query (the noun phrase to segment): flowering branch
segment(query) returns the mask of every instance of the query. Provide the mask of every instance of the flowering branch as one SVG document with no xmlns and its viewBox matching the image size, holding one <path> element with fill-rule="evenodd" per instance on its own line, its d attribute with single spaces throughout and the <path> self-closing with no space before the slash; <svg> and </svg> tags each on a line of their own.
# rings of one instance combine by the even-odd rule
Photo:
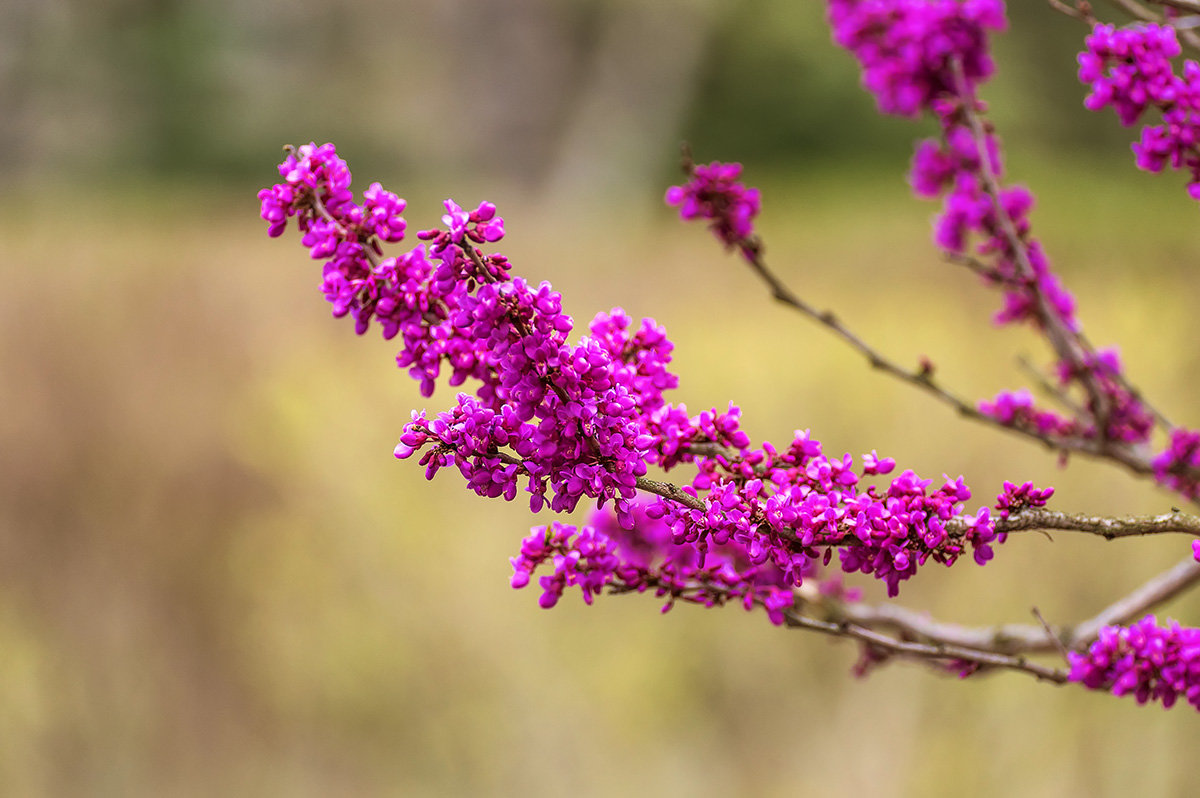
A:
<svg viewBox="0 0 1200 798">
<path fill-rule="evenodd" d="M 977 104 L 959 58 L 950 58 L 949 65 L 963 113 L 979 154 L 978 162 L 984 188 L 991 201 L 998 225 L 1016 264 L 1019 281 L 1025 284 L 1034 301 L 1038 326 L 1062 361 L 1080 376 L 1080 381 L 1087 393 L 1089 410 L 1103 445 L 1107 436 L 1111 401 L 1097 381 L 1095 371 L 1087 366 L 1087 360 L 1096 356 L 1082 350 L 1084 346 L 1066 316 L 1053 305 L 1030 257 L 1026 243 L 1019 233 L 1007 208 L 992 159 L 986 156 L 990 146 L 988 134 L 976 110 Z"/>
<path fill-rule="evenodd" d="M 430 397 L 446 368 L 451 386 L 466 386 L 449 409 L 433 415 L 415 410 L 394 451 L 398 459 L 416 458 L 429 478 L 451 465 L 475 494 L 511 501 L 524 492 L 533 512 L 571 512 L 584 499 L 597 507 L 587 524 L 535 526 L 513 559 L 513 587 L 526 587 L 539 571 L 540 606 L 553 607 L 571 586 L 588 602 L 601 593 L 654 592 L 668 610 L 679 602 L 764 609 L 770 622 L 857 640 L 863 648 L 859 674 L 893 657 L 916 658 L 963 676 L 1000 668 L 1169 703 L 1183 694 L 1200 709 L 1200 632 L 1144 618 L 1132 627 L 1121 626 L 1200 582 L 1200 539 L 1191 558 L 1073 627 L 1014 625 L 977 629 L 940 622 L 894 605 L 869 606 L 828 571 L 835 557 L 843 572 L 869 574 L 885 583 L 890 598 L 929 561 L 952 567 L 967 553 L 982 566 L 1013 531 L 1063 530 L 1114 538 L 1170 533 L 1200 537 L 1200 519 L 1178 513 L 1116 519 L 1045 510 L 1054 489 L 1006 483 L 993 505 L 967 510 L 972 493 L 961 476 L 938 484 L 907 470 L 892 477 L 896 462 L 876 454 L 829 456 L 806 429 L 783 446 L 750 443 L 736 405 L 692 415 L 663 396 L 679 382 L 669 369 L 673 344 L 650 318 L 637 325 L 619 308 L 597 315 L 577 342 L 559 293 L 513 275 L 507 257 L 482 249 L 504 238 L 504 221 L 490 202 L 469 211 L 446 199 L 441 227 L 418 232 L 421 245 L 389 258 L 382 246 L 405 238 L 404 201 L 373 183 L 358 204 L 349 190 L 350 172 L 331 144 L 288 149 L 278 184 L 259 193 L 271 236 L 279 236 L 293 219 L 313 257 L 324 262 L 322 288 L 336 316 L 351 315 L 359 335 L 377 321 L 385 337 L 403 342 L 397 361 Z M 1057 385 L 1046 384 L 1068 415 L 1036 408 L 1026 391 L 971 405 L 940 386 L 928 361 L 909 371 L 882 356 L 831 313 L 808 305 L 767 268 L 754 224 L 762 196 L 739 182 L 741 165 L 685 161 L 688 181 L 666 193 L 684 218 L 704 218 L 725 246 L 738 250 L 777 300 L 821 324 L 885 372 L 919 387 L 971 418 L 1031 437 L 1062 452 L 1084 452 L 1119 462 L 1200 503 L 1200 432 L 1170 427 L 1129 383 L 1114 351 L 1092 348 L 1027 221 L 1033 195 L 1021 187 L 1003 187 L 999 142 L 985 122 L 975 88 L 993 72 L 986 37 L 1005 25 L 1001 0 L 828 0 L 836 40 L 857 55 L 882 111 L 907 116 L 932 113 L 942 136 L 919 144 L 910 178 L 918 195 L 944 199 L 935 241 L 948 255 L 1003 291 L 999 323 L 1028 322 L 1047 339 L 1056 355 Z M 1124 119 L 1142 111 L 1125 94 L 1127 61 L 1114 60 L 1131 42 L 1097 26 L 1080 69 L 1093 79 L 1093 105 L 1114 104 Z M 1154 52 L 1171 57 L 1174 32 L 1152 32 L 1147 65 L 1133 67 L 1162 77 Z M 1070 671 L 1031 661 L 1025 655 L 1056 652 L 1067 658 Z M 1149 437 L 1158 429 L 1170 437 L 1168 448 L 1152 456 Z M 673 482 L 649 476 L 689 468 L 690 478 Z M 1170 113 L 1167 93 L 1152 96 Z M 1200 80 L 1200 65 L 1184 71 Z"/>
<path fill-rule="evenodd" d="M 833 311 L 819 309 L 799 296 L 769 267 L 764 255 L 765 248 L 758 234 L 748 233 L 741 236 L 719 235 L 728 246 L 740 252 L 753 271 L 767 286 L 775 300 L 823 326 L 864 357 L 871 367 L 927 392 L 965 418 L 1037 441 L 1049 448 L 1064 453 L 1076 453 L 1117 462 L 1136 474 L 1146 476 L 1155 474 L 1156 470 L 1151 457 L 1110 441 L 1099 441 L 1094 438 L 1059 434 L 1045 425 L 1033 424 L 1018 424 L 995 413 L 985 413 L 944 386 L 936 377 L 934 364 L 923 358 L 919 369 L 908 370 L 887 357 L 846 326 Z M 986 276 L 990 275 L 990 268 L 972 256 L 948 253 L 948 258 Z M 682 166 L 690 183 L 708 179 L 698 175 L 686 146 Z M 1141 402 L 1139 393 L 1123 381 L 1122 385 L 1135 402 Z M 668 200 L 680 204 L 682 192 L 668 194 Z M 696 188 L 693 194 L 712 194 L 714 190 Z M 1091 348 L 1081 333 L 1077 338 L 1091 352 Z M 722 229 L 733 229 L 730 224 Z"/>
</svg>

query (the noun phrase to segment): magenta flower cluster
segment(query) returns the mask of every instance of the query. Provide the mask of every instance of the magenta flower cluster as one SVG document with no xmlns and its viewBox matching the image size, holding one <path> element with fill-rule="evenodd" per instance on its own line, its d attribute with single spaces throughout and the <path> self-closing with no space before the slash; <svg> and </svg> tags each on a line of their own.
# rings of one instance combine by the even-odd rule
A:
<svg viewBox="0 0 1200 798">
<path fill-rule="evenodd" d="M 1179 428 L 1171 432 L 1168 448 L 1155 457 L 1152 463 L 1156 480 L 1192 500 L 1200 500 L 1200 439 L 1200 432 Z M 1197 557 L 1200 559 L 1200 549 Z"/>
<path fill-rule="evenodd" d="M 1018 513 L 1026 509 L 1044 507 L 1054 493 L 1054 488 L 1037 489 L 1031 481 L 1019 485 L 1005 480 L 1003 490 L 997 501 L 995 507 L 1000 517 L 1005 519 L 1014 513 Z"/>
<path fill-rule="evenodd" d="M 1182 76 L 1176 73 L 1172 60 L 1182 53 L 1175 29 L 1169 25 L 1140 23 L 1119 29 L 1111 25 L 1097 25 L 1085 41 L 1085 50 L 1078 55 L 1080 81 L 1091 86 L 1084 105 L 1095 112 L 1111 105 L 1124 126 L 1136 125 L 1151 108 L 1159 110 L 1162 124 L 1143 126 L 1140 141 L 1131 145 L 1139 168 L 1158 173 L 1169 164 L 1175 170 L 1187 170 L 1192 178 L 1187 188 L 1192 197 L 1200 201 L 1200 65 L 1190 59 L 1183 62 Z M 1167 448 L 1153 460 L 1154 477 L 1162 484 L 1190 499 L 1200 498 L 1200 432 L 1174 428 Z M 1140 438 L 1132 436 L 1123 439 L 1135 443 L 1146 439 L 1153 419 L 1146 419 L 1147 435 Z M 1119 373 L 1117 366 L 1108 371 Z"/>
<path fill-rule="evenodd" d="M 648 515 L 665 520 L 674 531 L 676 543 L 700 546 L 736 543 L 754 563 L 768 562 L 797 586 L 813 560 L 828 564 L 836 547 L 842 571 L 871 574 L 886 583 L 889 595 L 897 595 L 901 581 L 911 578 L 929 559 L 950 566 L 968 549 L 980 565 L 991 559 L 996 533 L 987 507 L 970 514 L 962 505 L 972 494 L 960 476 L 932 489 L 933 482 L 906 470 L 883 488 L 863 484 L 864 478 L 889 474 L 895 467 L 893 459 L 864 454 L 861 469 L 856 470 L 851 456 L 826 457 L 820 443 L 805 431 L 797 433 L 790 447 L 779 452 L 769 442 L 757 449 L 743 448 L 735 455 L 692 458 L 698 473 L 683 489 L 690 495 L 706 497 L 702 510 L 666 500 L 648 508 Z"/>
<path fill-rule="evenodd" d="M 461 262 L 458 248 L 448 247 L 429 255 L 423 246 L 397 257 L 383 258 L 380 242 L 397 242 L 404 238 L 406 223 L 401 216 L 405 202 L 375 183 L 364 193 L 362 205 L 356 204 L 350 190 L 351 174 L 331 143 L 318 146 L 310 143 L 290 152 L 278 169 L 285 182 L 259 192 L 262 217 L 270 223 L 269 234 L 279 236 L 293 216 L 314 259 L 324 260 L 322 289 L 336 317 L 351 315 L 359 335 L 366 332 L 373 318 L 380 323 L 385 339 L 401 335 L 404 345 L 397 363 L 420 381 L 423 395 L 430 396 L 444 362 L 452 366 L 451 384 L 456 385 L 471 377 L 489 382 L 495 376 L 479 359 L 473 342 L 461 335 L 450 317 L 467 295 L 466 282 L 502 280 L 509 267 L 502 257 L 490 257 L 477 263 Z M 490 231 L 497 229 L 497 219 L 473 223 L 469 215 L 459 226 L 477 236 L 480 223 Z M 475 215 L 488 212 L 483 206 Z"/>
<path fill-rule="evenodd" d="M 1061 439 L 1074 437 L 1080 435 L 1080 424 L 1074 419 L 1068 419 L 1055 412 L 1037 406 L 1032 395 L 1028 389 L 1020 389 L 1016 391 L 1002 391 L 992 400 L 982 400 L 977 404 L 980 412 L 1006 426 L 1033 431 L 1043 437 Z"/>
<path fill-rule="evenodd" d="M 579 530 L 555 525 L 526 541 L 525 562 L 555 562 L 547 594 L 578 584 L 588 598 L 607 584 L 621 590 L 654 588 L 666 595 L 711 604 L 733 595 L 776 614 L 785 605 L 781 588 L 798 585 L 837 552 L 843 571 L 868 573 L 885 582 L 891 595 L 928 560 L 950 565 L 968 550 L 980 564 L 991 558 L 996 534 L 988 509 L 964 510 L 971 493 L 960 477 L 937 486 L 908 470 L 880 486 L 864 482 L 892 473 L 896 463 L 871 452 L 857 469 L 850 454 L 829 458 L 807 432 L 798 433 L 787 448 L 752 447 L 735 405 L 690 416 L 684 406 L 666 403 L 663 393 L 678 386 L 669 366 L 673 346 L 662 329 L 648 318 L 637 325 L 619 309 L 598 315 L 578 343 L 567 340 L 574 327 L 557 292 L 510 275 L 508 259 L 478 248 L 503 236 L 503 222 L 489 202 L 469 212 L 447 199 L 442 227 L 417 234 L 424 243 L 396 257 L 384 257 L 379 242 L 401 238 L 403 201 L 373 185 L 359 205 L 350 192 L 350 173 L 331 145 L 309 145 L 290 153 L 279 170 L 285 182 L 261 192 L 262 214 L 277 235 L 294 216 L 314 257 L 325 259 L 323 289 L 337 316 L 351 314 L 361 335 L 375 319 L 386 335 L 403 341 L 397 360 L 430 396 L 443 366 L 450 368 L 450 385 L 475 385 L 443 413 L 414 412 L 394 452 L 399 459 L 418 457 L 429 478 L 452 465 L 476 494 L 513 500 L 526 493 L 533 511 L 570 512 L 584 499 L 613 506 L 619 528 L 642 531 L 632 539 L 596 522 Z M 690 482 L 668 491 L 645 477 L 650 466 L 670 471 L 688 463 L 697 471 Z M 656 549 L 657 565 L 632 557 L 630 548 L 670 538 Z M 742 202 L 757 201 L 757 192 L 724 182 L 721 189 Z M 635 495 L 649 491 L 659 497 L 649 504 L 634 502 Z M 719 169 L 708 176 L 732 181 L 737 171 Z"/>
<path fill-rule="evenodd" d="M 1093 353 L 1088 352 L 1081 354 L 1078 366 L 1061 360 L 1057 365 L 1057 383 L 1061 389 L 1090 380 L 1107 404 L 1103 414 L 1106 419 L 1103 439 L 1130 444 L 1140 444 L 1148 441 L 1155 428 L 1155 419 L 1148 409 L 1126 386 L 1122 378 L 1122 367 L 1116 350 L 1110 348 Z M 978 406 L 981 412 L 1004 425 L 1026 430 L 1048 440 L 1083 439 L 1093 440 L 1100 437 L 1095 419 L 1101 413 L 1092 413 L 1085 419 L 1065 417 L 1058 413 L 1038 407 L 1029 391 L 1023 389 L 1013 392 L 1001 392 L 992 401 L 982 400 Z"/>
<path fill-rule="evenodd" d="M 863 67 L 862 83 L 875 96 L 881 112 L 916 118 L 944 96 L 958 94 L 961 88 L 955 74 L 956 68 L 968 87 L 992 75 L 994 67 L 987 45 L 988 31 L 1003 31 L 1007 27 L 1003 0 L 828 0 L 829 17 L 835 42 L 856 54 Z"/>
<path fill-rule="evenodd" d="M 550 562 L 553 571 L 539 578 L 541 607 L 554 607 L 567 587 L 579 587 L 585 601 L 590 604 L 594 596 L 606 588 L 612 592 L 652 592 L 667 599 L 662 611 L 667 612 L 678 600 L 713 607 L 736 599 L 748 610 L 761 605 L 774 625 L 783 624 L 785 611 L 795 605 L 791 585 L 782 572 L 767 564 L 755 564 L 744 549 L 733 543 L 710 547 L 705 552 L 690 544 L 675 544 L 673 531 L 666 523 L 648 513 L 649 504 L 637 501 L 632 507 L 630 528 L 622 527 L 611 513 L 595 512 L 589 524 L 581 528 L 556 522 L 547 527 L 536 527 L 522 543 L 520 554 L 510 560 L 514 568 L 513 587 L 526 587 L 536 569 Z"/>
<path fill-rule="evenodd" d="M 664 197 L 668 205 L 679 207 L 681 218 L 685 220 L 702 219 L 709 220 L 712 231 L 727 247 L 740 247 L 746 252 L 754 232 L 753 221 L 761 209 L 760 191 L 755 188 L 748 188 L 738 181 L 743 167 L 738 163 L 721 163 L 715 161 L 707 165 L 697 165 L 692 168 L 690 180 L 684 186 L 671 186 Z"/>
<path fill-rule="evenodd" d="M 1173 26 L 1148 23 L 1139 23 L 1119 30 L 1114 25 L 1097 25 L 1085 41 L 1085 50 L 1078 55 L 1080 81 L 1091 86 L 1084 105 L 1095 112 L 1111 105 L 1124 126 L 1134 126 L 1149 109 L 1157 109 L 1161 115 L 1161 124 L 1143 126 L 1140 140 L 1132 145 L 1138 168 L 1158 173 L 1168 165 L 1174 170 L 1186 170 L 1191 177 L 1187 190 L 1194 199 L 1200 199 L 1200 65 L 1190 59 L 1184 61 L 1182 75 L 1176 74 L 1172 59 L 1180 55 L 1181 49 Z"/>
<path fill-rule="evenodd" d="M 1200 710 L 1200 629 L 1182 627 L 1173 621 L 1161 627 L 1153 614 L 1128 627 L 1105 627 L 1086 653 L 1070 652 L 1070 681 L 1078 682 L 1092 689 L 1107 690 L 1118 696 L 1133 694 L 1140 705 L 1155 700 L 1170 708 L 1180 697 Z"/>
</svg>

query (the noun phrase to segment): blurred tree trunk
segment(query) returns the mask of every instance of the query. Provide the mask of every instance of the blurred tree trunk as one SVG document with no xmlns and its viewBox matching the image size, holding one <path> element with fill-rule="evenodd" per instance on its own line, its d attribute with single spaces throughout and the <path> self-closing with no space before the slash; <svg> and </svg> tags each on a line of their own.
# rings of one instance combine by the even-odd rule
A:
<svg viewBox="0 0 1200 798">
<path fill-rule="evenodd" d="M 587 63 L 571 95 L 572 100 L 540 189 L 547 205 L 555 205 L 567 198 L 594 197 L 598 202 L 617 192 L 625 192 L 657 182 L 662 164 L 673 156 L 677 132 L 692 100 L 703 54 L 715 17 L 713 0 L 661 0 L 652 4 L 615 3 L 601 21 L 594 47 L 586 55 Z"/>
</svg>

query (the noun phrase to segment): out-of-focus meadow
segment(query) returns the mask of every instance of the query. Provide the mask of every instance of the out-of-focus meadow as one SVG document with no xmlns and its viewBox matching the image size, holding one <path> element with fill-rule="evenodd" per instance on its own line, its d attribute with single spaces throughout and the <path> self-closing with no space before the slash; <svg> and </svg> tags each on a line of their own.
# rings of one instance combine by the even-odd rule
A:
<svg viewBox="0 0 1200 798">
<path fill-rule="evenodd" d="M 933 252 L 927 229 L 932 206 L 911 200 L 901 178 L 918 124 L 876 119 L 846 56 L 829 46 L 818 3 L 611 2 L 185 3 L 14 3 L 1 10 L 0 120 L 10 141 L 0 204 L 0 364 L 0 792 L 12 795 L 403 795 L 556 794 L 1077 796 L 1198 794 L 1200 779 L 1192 763 L 1200 722 L 1187 706 L 1169 712 L 1009 674 L 959 681 L 901 662 L 856 681 L 853 645 L 771 627 L 760 614 L 681 607 L 664 616 L 651 596 L 600 599 L 589 609 L 572 594 L 550 613 L 538 609 L 535 590 L 511 591 L 509 558 L 533 521 L 522 507 L 478 500 L 449 472 L 432 482 L 390 453 L 411 408 L 445 406 L 449 391 L 425 401 L 392 362 L 394 345 L 331 320 L 317 288 L 320 272 L 293 236 L 268 241 L 255 199 L 285 141 L 337 140 L 362 186 L 377 177 L 409 199 L 413 229 L 435 225 L 443 196 L 500 204 L 517 273 L 556 285 L 578 322 L 615 305 L 665 323 L 677 346 L 678 398 L 694 410 L 739 401 L 752 434 L 777 441 L 806 426 L 834 452 L 879 450 L 928 476 L 964 474 L 985 503 L 1006 479 L 1056 485 L 1059 509 L 1103 513 L 1165 511 L 1175 500 L 1106 466 L 1074 461 L 1066 471 L 1039 448 L 965 424 L 926 397 L 871 372 L 842 345 L 782 308 L 699 227 L 683 228 L 659 202 L 680 137 L 693 139 L 700 158 L 744 158 L 766 198 L 761 222 L 770 260 L 791 285 L 905 363 L 927 354 L 959 393 L 982 397 L 1026 382 L 1015 357 L 1046 355 L 1030 335 L 989 325 L 998 298 Z M 1135 380 L 1178 423 L 1200 424 L 1195 212 L 1178 179 L 1138 175 L 1114 119 L 1086 117 L 1070 75 L 1078 30 L 1045 9 L 1021 7 L 991 96 L 1015 173 L 1040 197 L 1034 220 L 1098 344 L 1119 342 Z M 1029 621 L 1032 605 L 1054 623 L 1083 618 L 1187 553 L 1186 540 L 1104 542 L 1025 535 L 1010 540 L 988 567 L 929 568 L 902 590 L 902 602 L 963 623 Z M 1200 622 L 1200 600 L 1180 599 L 1167 614 Z"/>
</svg>

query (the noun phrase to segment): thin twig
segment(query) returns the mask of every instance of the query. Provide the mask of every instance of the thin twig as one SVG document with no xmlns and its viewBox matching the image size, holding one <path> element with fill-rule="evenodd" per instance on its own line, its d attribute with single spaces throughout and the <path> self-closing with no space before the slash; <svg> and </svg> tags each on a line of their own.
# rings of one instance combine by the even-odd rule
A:
<svg viewBox="0 0 1200 798">
<path fill-rule="evenodd" d="M 907 370 L 883 355 L 846 327 L 834 313 L 817 309 L 796 295 L 770 270 L 761 254 L 761 246 L 755 239 L 741 247 L 747 262 L 768 287 L 774 299 L 825 327 L 865 357 L 872 367 L 925 391 L 955 410 L 964 418 L 1039 442 L 1051 450 L 1067 454 L 1080 454 L 1119 463 L 1135 474 L 1143 476 L 1153 474 L 1154 470 L 1149 457 L 1119 442 L 1079 438 L 1052 437 L 1036 429 L 1003 423 L 979 410 L 947 389 L 934 378 L 932 369 Z"/>
<path fill-rule="evenodd" d="M 967 253 L 947 252 L 942 253 L 947 262 L 962 266 L 991 282 L 997 283 L 1001 281 L 1001 277 L 996 269 L 988 265 L 979 259 Z"/>
<path fill-rule="evenodd" d="M 893 654 L 934 661 L 963 661 L 990 668 L 1004 668 L 1026 673 L 1039 679 L 1061 684 L 1068 682 L 1068 675 L 1064 670 L 1053 668 L 1030 661 L 1025 656 L 1005 654 L 944 643 L 927 643 L 901 640 L 871 629 L 848 622 L 837 623 L 811 618 L 794 611 L 784 611 L 786 625 L 816 631 L 835 636 L 855 639 Z"/>
<path fill-rule="evenodd" d="M 977 420 L 986 422 L 990 419 L 981 413 L 969 402 L 955 395 L 938 383 L 929 368 L 910 370 L 903 368 L 879 352 L 843 324 L 833 312 L 828 310 L 819 310 L 795 294 L 768 268 L 760 253 L 756 252 L 746 260 L 771 290 L 773 298 L 825 327 L 865 357 L 872 367 L 928 392 L 955 409 L 962 415 Z"/>
<path fill-rule="evenodd" d="M 1069 5 L 1061 0 L 1047 0 L 1048 4 L 1054 9 L 1068 16 L 1090 24 L 1095 24 L 1096 20 L 1090 13 L 1090 7 L 1085 3 L 1080 3 L 1073 7 Z"/>
<path fill-rule="evenodd" d="M 939 621 L 924 613 L 892 603 L 873 605 L 863 602 L 848 602 L 822 595 L 816 586 L 806 583 L 795 590 L 800 606 L 810 615 L 816 615 L 832 623 L 851 623 L 863 628 L 892 630 L 899 639 L 1011 655 L 1022 653 L 1044 653 L 1057 650 L 1082 650 L 1095 641 L 1103 627 L 1128 624 L 1200 583 L 1200 563 L 1189 557 L 1170 569 L 1155 576 L 1130 593 L 1093 616 L 1074 625 L 1045 628 L 1027 624 L 1005 624 L 987 627 L 973 627 Z"/>
<path fill-rule="evenodd" d="M 1075 515 L 1037 508 L 1028 508 L 1004 518 L 995 519 L 995 532 L 1002 533 L 1036 530 L 1054 530 L 1084 532 L 1110 540 L 1127 537 L 1175 533 L 1200 537 L 1200 518 L 1175 512 L 1151 516 L 1110 517 Z"/>
<path fill-rule="evenodd" d="M 1069 653 L 1062 641 L 1056 636 L 1036 605 L 1030 610 L 1044 630 L 1048 638 L 1057 649 L 1064 661 L 1069 662 L 1070 660 Z"/>
<path fill-rule="evenodd" d="M 964 644 L 954 639 L 941 640 L 931 637 L 923 639 L 910 635 L 903 626 L 896 626 L 896 635 L 887 634 L 876 628 L 874 620 L 868 619 L 867 623 L 859 623 L 848 615 L 835 619 L 814 617 L 804 612 L 810 605 L 802 600 L 798 605 L 782 611 L 787 626 L 856 640 L 892 655 L 903 656 L 926 661 L 930 664 L 963 662 L 985 669 L 1000 668 L 1014 670 L 1059 684 L 1067 683 L 1067 672 L 1027 660 L 1021 650 L 1010 652 L 996 650 L 987 639 L 980 639 L 981 645 Z M 610 582 L 608 589 L 610 593 L 618 594 L 658 587 L 662 595 L 669 595 L 671 602 L 680 601 L 695 602 L 700 599 L 690 591 L 701 593 L 720 604 L 742 596 L 718 586 L 700 582 L 684 587 L 667 583 L 651 575 L 637 586 Z M 1041 642 L 1045 645 L 1045 634 L 1037 629 Z M 762 600 L 754 598 L 754 603 L 762 606 Z"/>
<path fill-rule="evenodd" d="M 1200 0 L 1147 0 L 1153 4 L 1166 6 L 1193 13 L 1200 13 Z"/>
<path fill-rule="evenodd" d="M 817 587 L 810 582 L 796 588 L 795 593 L 808 614 L 835 622 L 849 622 L 872 629 L 890 629 L 901 639 L 951 645 L 1008 654 L 1021 652 L 1034 653 L 1049 651 L 1052 646 L 1042 629 L 1026 624 L 1005 624 L 986 627 L 973 627 L 936 620 L 927 613 L 911 609 L 894 603 L 872 604 L 857 601 L 849 602 L 822 595 Z"/>
</svg>

